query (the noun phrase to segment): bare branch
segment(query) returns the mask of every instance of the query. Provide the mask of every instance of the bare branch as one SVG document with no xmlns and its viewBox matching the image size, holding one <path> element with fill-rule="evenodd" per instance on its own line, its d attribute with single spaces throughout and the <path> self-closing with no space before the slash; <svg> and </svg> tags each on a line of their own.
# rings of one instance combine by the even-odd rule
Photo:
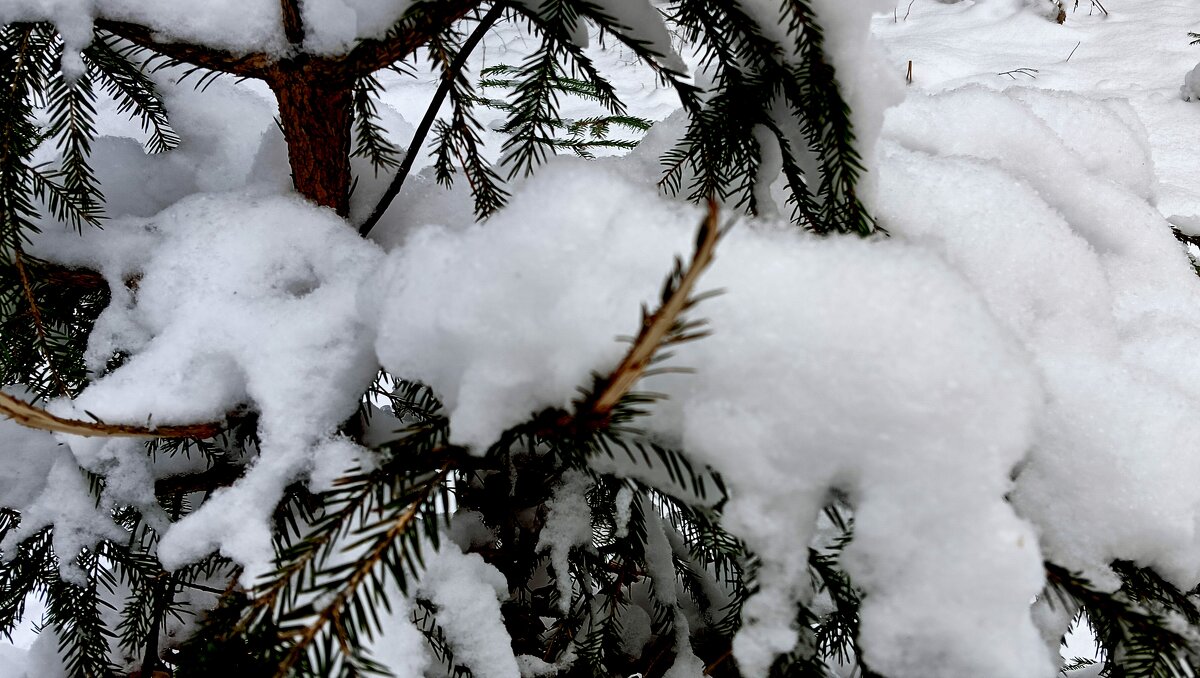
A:
<svg viewBox="0 0 1200 678">
<path fill-rule="evenodd" d="M 439 0 L 424 3 L 417 22 L 385 40 L 364 40 L 343 58 L 331 60 L 344 63 L 352 75 L 364 75 L 386 68 L 407 57 L 426 44 L 437 34 L 481 5 L 481 0 Z"/>
<path fill-rule="evenodd" d="M 624 359 L 603 383 L 603 387 L 581 405 L 591 419 L 605 419 L 617 404 L 632 388 L 643 375 L 657 352 L 668 340 L 682 313 L 691 303 L 695 284 L 713 259 L 714 251 L 721 234 L 718 224 L 719 211 L 715 201 L 709 201 L 707 215 L 701 225 L 692 259 L 686 270 L 676 269 L 680 274 L 674 288 L 652 315 L 644 316 L 642 328 Z"/>
<path fill-rule="evenodd" d="M 187 425 L 172 425 L 152 427 L 84 421 L 60 417 L 0 391 L 0 413 L 26 427 L 54 432 L 90 437 L 181 438 L 210 438 L 220 433 L 225 428 L 223 423 L 211 422 Z"/>
</svg>

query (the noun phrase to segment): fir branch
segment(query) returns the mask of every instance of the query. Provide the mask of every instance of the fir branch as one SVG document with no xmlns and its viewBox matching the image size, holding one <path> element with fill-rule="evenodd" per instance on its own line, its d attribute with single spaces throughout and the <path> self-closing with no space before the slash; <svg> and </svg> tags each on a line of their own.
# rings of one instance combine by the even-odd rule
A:
<svg viewBox="0 0 1200 678">
<path fill-rule="evenodd" d="M 47 347 L 48 341 L 48 333 L 34 293 L 24 261 L 24 254 L 19 242 L 13 251 L 13 262 L 19 275 L 23 292 L 38 339 L 37 347 L 54 382 L 60 396 L 69 396 L 72 392 L 56 367 L 56 359 Z M 20 417 L 32 422 L 44 421 L 32 415 L 30 411 L 45 412 L 39 408 L 27 405 L 6 394 L 0 393 L 0 412 L 21 423 L 36 428 L 31 424 L 27 424 Z M 46 417 L 54 417 L 46 413 Z"/>
<path fill-rule="evenodd" d="M 1077 605 L 1087 617 L 1095 633 L 1105 666 L 1104 673 L 1125 678 L 1191 678 L 1196 667 L 1195 641 L 1155 609 L 1176 610 L 1182 600 L 1184 613 L 1194 619 L 1197 613 L 1191 601 L 1155 574 L 1117 562 L 1116 570 L 1123 580 L 1121 590 L 1112 593 L 1096 590 L 1088 580 L 1048 561 L 1045 565 L 1048 599 L 1052 603 L 1056 600 Z"/>
<path fill-rule="evenodd" d="M 653 314 L 643 307 L 641 328 L 631 347 L 617 367 L 606 377 L 598 382 L 589 397 L 577 404 L 573 418 L 576 424 L 584 422 L 591 427 L 609 420 L 615 408 L 645 374 L 655 357 L 664 347 L 703 337 L 706 333 L 687 323 L 681 323 L 680 317 L 700 299 L 692 295 L 697 281 L 713 260 L 716 245 L 723 233 L 718 224 L 719 211 L 715 202 L 710 202 L 706 216 L 700 227 L 691 261 L 685 268 L 682 261 L 677 258 L 673 272 L 664 286 L 661 304 Z"/>
<path fill-rule="evenodd" d="M 510 136 L 502 145 L 503 163 L 509 167 L 509 180 L 521 174 L 530 175 L 536 167 L 544 162 L 553 149 L 553 124 L 559 119 L 558 84 L 565 78 L 581 78 L 589 84 L 589 90 L 610 113 L 620 116 L 626 112 L 612 85 L 600 74 L 582 48 L 573 42 L 571 32 L 582 19 L 576 4 L 570 0 L 545 0 L 535 11 L 522 7 L 532 26 L 541 34 L 542 41 L 537 51 L 526 60 L 517 71 L 513 82 L 513 102 L 508 120 L 502 130 Z"/>
<path fill-rule="evenodd" d="M 321 634 L 331 628 L 347 654 L 351 654 L 349 641 L 345 637 L 344 615 L 352 599 L 358 595 L 360 587 L 371 577 L 373 572 L 384 560 L 386 555 L 404 536 L 415 519 L 419 516 L 423 506 L 433 495 L 434 491 L 446 478 L 453 467 L 447 462 L 425 483 L 423 488 L 415 495 L 405 510 L 391 522 L 390 526 L 380 535 L 375 538 L 371 549 L 351 567 L 343 581 L 338 582 L 337 592 L 328 603 L 322 605 L 317 612 L 316 619 L 295 634 L 290 651 L 278 668 L 277 678 L 285 678 L 292 667 L 296 665 Z"/>
<path fill-rule="evenodd" d="M 370 162 L 376 174 L 380 171 L 397 167 L 399 163 L 397 159 L 398 150 L 386 137 L 384 128 L 380 125 L 376 101 L 380 87 L 378 80 L 372 75 L 367 75 L 356 80 L 353 90 L 354 123 L 357 141 L 351 157 L 364 157 Z"/>
<path fill-rule="evenodd" d="M 59 167 L 53 175 L 61 181 L 66 193 L 72 196 L 71 201 L 60 201 L 59 205 L 71 204 L 71 209 L 55 210 L 55 201 L 50 202 L 51 214 L 80 231 L 84 225 L 98 225 L 103 201 L 94 173 L 89 164 L 92 140 L 96 137 L 93 79 L 92 69 L 85 69 L 84 73 L 75 78 L 70 78 L 60 70 L 55 71 L 47 84 L 46 98 L 48 103 L 49 123 L 46 133 L 61 152 Z M 63 49 L 59 40 L 58 50 Z"/>
<path fill-rule="evenodd" d="M 99 421 L 91 422 L 66 418 L 52 414 L 44 409 L 27 403 L 8 394 L 0 392 L 0 413 L 27 427 L 47 431 L 92 437 L 177 438 L 207 438 L 219 434 L 224 428 L 224 424 L 214 423 L 205 423 L 186 425 L 172 425 L 149 427 L 124 424 L 109 424 Z"/>
<path fill-rule="evenodd" d="M 449 121 L 435 122 L 434 166 L 438 183 L 447 187 L 452 186 L 457 161 L 469 183 L 475 204 L 475 214 L 478 219 L 486 219 L 506 202 L 508 194 L 502 187 L 502 181 L 482 153 L 481 125 L 475 116 L 473 107 L 477 98 L 460 67 L 452 80 L 446 81 L 451 83 L 447 94 L 451 105 Z M 463 48 L 455 49 L 455 33 L 449 32 L 434 40 L 429 44 L 430 60 L 448 70 Z"/>
<path fill-rule="evenodd" d="M 148 51 L 136 45 L 118 48 L 120 38 L 100 30 L 92 42 L 83 52 L 83 57 L 95 72 L 98 83 L 118 105 L 117 111 L 138 120 L 143 131 L 150 135 L 146 149 L 151 153 L 160 153 L 177 147 L 181 140 L 170 124 L 167 111 L 154 83 L 146 74 Z M 132 57 L 142 58 L 142 64 L 134 64 Z"/>
<path fill-rule="evenodd" d="M 496 2 L 481 19 L 471 34 L 456 52 L 452 60 L 445 64 L 438 87 L 426 110 L 424 115 L 416 130 L 403 159 L 398 165 L 396 175 L 371 213 L 359 226 L 359 233 L 365 237 L 375 226 L 399 193 L 432 126 L 447 96 L 461 78 L 467 59 L 490 29 L 504 12 L 503 3 Z"/>
</svg>

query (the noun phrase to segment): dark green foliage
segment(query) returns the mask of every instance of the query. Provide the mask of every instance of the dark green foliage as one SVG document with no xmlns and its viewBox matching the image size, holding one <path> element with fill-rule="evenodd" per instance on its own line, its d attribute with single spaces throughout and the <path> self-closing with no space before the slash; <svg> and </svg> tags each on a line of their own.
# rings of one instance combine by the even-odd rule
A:
<svg viewBox="0 0 1200 678">
<path fill-rule="evenodd" d="M 627 114 L 607 114 L 578 119 L 554 117 L 546 121 L 545 126 L 556 133 L 541 142 L 557 151 L 567 151 L 584 158 L 594 157 L 593 151 L 600 149 L 630 150 L 638 145 L 641 136 L 650 129 L 654 121 Z M 551 87 L 559 93 L 603 104 L 602 95 L 593 83 L 582 79 L 557 76 L 550 81 Z M 521 84 L 511 77 L 520 74 L 520 70 L 506 64 L 486 68 L 481 73 L 480 90 L 495 89 L 509 90 Z M 518 114 L 517 105 L 509 101 L 505 92 L 507 98 L 480 98 L 478 103 L 514 116 Z M 634 139 L 610 138 L 615 127 L 638 137 Z M 500 131 L 512 133 L 511 121 Z"/>
<path fill-rule="evenodd" d="M 1123 584 L 1117 592 L 1109 593 L 1096 590 L 1088 580 L 1051 563 L 1046 563 L 1048 601 L 1053 605 L 1063 605 L 1088 623 L 1094 632 L 1101 652 L 1102 676 L 1117 678 L 1184 678 L 1193 675 L 1197 665 L 1196 632 L 1200 625 L 1200 615 L 1192 596 L 1179 590 L 1153 571 L 1124 561 L 1112 563 Z M 1076 668 L 1085 667 L 1087 662 L 1076 662 Z"/>
<path fill-rule="evenodd" d="M 474 107 L 477 97 L 464 69 L 454 65 L 465 63 L 466 54 L 461 52 L 464 41 L 456 29 L 450 28 L 435 38 L 429 45 L 429 58 L 440 73 L 444 83 L 449 83 L 448 95 L 450 106 L 449 120 L 438 120 L 434 125 L 434 152 L 437 181 L 449 188 L 460 167 L 469 185 L 475 202 L 476 218 L 485 218 L 503 206 L 509 194 L 502 186 L 503 182 L 483 154 L 482 126 L 476 117 Z"/>
<path fill-rule="evenodd" d="M 355 84 L 353 98 L 355 131 L 357 139 L 356 145 L 352 153 L 352 157 L 363 157 L 369 160 L 376 173 L 386 170 L 395 170 L 399 165 L 399 150 L 386 138 L 385 131 L 379 123 L 378 110 L 376 101 L 380 87 L 378 80 L 372 74 L 358 79 Z"/>
<path fill-rule="evenodd" d="M 703 0 L 676 0 L 670 11 L 671 20 L 688 42 L 700 45 L 706 65 L 715 81 L 714 93 L 693 113 L 685 138 L 664 159 L 668 167 L 662 183 L 670 191 L 682 190 L 686 181 L 690 199 L 698 200 L 712 197 L 730 200 L 755 212 L 759 209 L 754 191 L 764 154 L 756 128 L 765 129 L 779 149 L 796 223 L 817 232 L 854 232 L 865 235 L 877 229 L 857 197 L 854 186 L 863 168 L 855 147 L 848 107 L 838 91 L 833 69 L 822 54 L 823 35 L 810 6 L 804 0 L 784 0 L 780 6 L 781 22 L 793 43 L 780 45 L 758 31 L 758 24 L 735 3 L 716 3 Z M 820 164 L 820 177 L 805 176 L 801 167 L 808 156 Z"/>
<path fill-rule="evenodd" d="M 249 590 L 239 587 L 240 570 L 218 555 L 169 573 L 158 563 L 152 519 L 124 506 L 112 513 L 126 538 L 101 541 L 77 556 L 78 579 L 63 581 L 50 527 L 35 531 L 0 567 L 0 631 L 11 632 L 31 595 L 43 599 L 71 676 L 161 671 L 177 676 L 355 676 L 387 673 L 365 649 L 384 627 L 383 616 L 402 604 L 439 663 L 454 677 L 471 673 L 419 584 L 428 550 L 443 547 L 445 525 L 461 519 L 481 522 L 495 538 L 468 549 L 498 570 L 509 584 L 501 609 L 515 652 L 557 664 L 562 676 L 662 676 L 683 649 L 697 654 L 710 676 L 740 677 L 731 649 L 746 598 L 755 591 L 756 556 L 721 526 L 726 489 L 719 476 L 638 427 L 660 396 L 626 391 L 612 410 L 589 411 L 612 375 L 596 374 L 570 410 L 536 411 L 485 450 L 466 450 L 451 443 L 448 414 L 429 387 L 382 372 L 341 432 L 359 442 L 391 425 L 370 461 L 322 493 L 293 482 L 275 513 L 276 568 Z M 868 234 L 877 230 L 854 191 L 861 167 L 848 110 L 822 51 L 823 37 L 810 5 L 801 0 L 780 0 L 779 17 L 786 45 L 766 36 L 736 2 L 674 0 L 664 6 L 678 37 L 700 48 L 713 88 L 703 92 L 600 7 L 585 0 L 548 0 L 539 7 L 486 3 L 435 31 L 422 53 L 442 81 L 423 130 L 432 133 L 436 176 L 443 185 L 465 177 L 481 220 L 504 205 L 505 181 L 533 171 L 553 154 L 629 149 L 650 123 L 628 114 L 612 84 L 572 37 L 582 22 L 625 47 L 677 92 L 690 117 L 684 138 L 667 155 L 662 185 L 696 200 L 718 199 L 753 212 L 763 211 L 761 188 L 777 170 L 786 181 L 797 224 L 814 232 Z M 83 53 L 83 73 L 62 75 L 62 42 L 46 24 L 12 24 L 0 30 L 0 372 L 5 384 L 27 384 L 39 400 L 75 394 L 89 380 L 82 359 L 90 326 L 109 300 L 108 282 L 37 260 L 24 251 L 29 235 L 41 227 L 88 229 L 100 222 L 102 201 L 89 163 L 96 92 L 106 93 L 147 132 L 149 152 L 166 152 L 180 143 L 148 71 L 181 64 L 101 31 Z M 1147 569 L 1115 563 L 1124 587 L 1111 595 L 1055 565 L 1047 565 L 1050 598 L 1086 614 L 1103 644 L 1106 676 L 1184 676 L 1194 657 L 1188 630 L 1200 626 L 1193 600 Z M 852 538 L 852 507 L 838 500 L 826 512 L 827 539 L 808 553 L 813 599 L 795 610 L 801 644 L 776 662 L 771 676 L 828 676 L 839 662 L 870 678 L 858 641 L 861 595 L 840 564 L 841 551 Z M 158 477 L 159 518 L 179 519 L 237 476 L 257 451 L 255 414 L 238 411 L 224 434 L 208 440 L 151 441 L 147 458 L 205 460 L 212 468 L 191 478 Z M 424 139 L 422 131 L 403 155 L 386 137 L 377 113 L 379 82 L 369 74 L 353 81 L 354 154 L 403 179 Z M 556 566 L 540 542 L 563 478 L 584 478 L 593 534 Z M 472 79 L 464 65 L 486 29 L 497 21 L 522 22 L 535 44 L 529 58 L 516 66 L 493 66 Z M 672 345 L 705 337 L 703 322 L 686 317 L 706 295 L 694 294 L 654 348 L 649 374 L 663 371 Z M 503 112 L 502 175 L 486 158 L 479 107 Z M 594 102 L 597 114 L 570 121 L 559 114 L 566 95 Z M 195 616 L 202 624 L 194 636 L 173 640 L 164 630 Z M 420 26 L 431 3 L 417 3 L 392 34 Z M 662 290 L 664 303 L 680 291 L 685 267 L 678 261 Z M 0 537 L 19 524 L 17 513 L 0 509 Z M 33 165 L 38 148 L 57 149 L 56 163 Z M 186 65 L 201 87 L 218 73 Z M 648 627 L 642 646 L 630 646 L 629 636 L 637 625 Z M 781 168 L 763 161 L 777 147 Z M 104 477 L 91 476 L 94 493 L 103 491 Z"/>
</svg>

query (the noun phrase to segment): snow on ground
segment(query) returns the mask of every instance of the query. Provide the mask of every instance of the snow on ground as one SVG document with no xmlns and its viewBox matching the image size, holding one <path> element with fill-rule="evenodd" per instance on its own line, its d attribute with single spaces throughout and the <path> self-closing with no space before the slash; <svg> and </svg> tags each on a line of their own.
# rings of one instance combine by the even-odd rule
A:
<svg viewBox="0 0 1200 678">
<path fill-rule="evenodd" d="M 1200 115 L 1195 104 L 1183 101 L 1179 93 L 1185 77 L 1200 61 L 1200 46 L 1191 46 L 1187 31 L 1200 32 L 1200 7 L 1192 0 L 1104 0 L 1107 17 L 1086 0 L 1081 0 L 1062 26 L 1009 0 L 968 0 L 950 5 L 934 0 L 899 0 L 895 13 L 875 17 L 873 33 L 885 43 L 895 73 L 904 74 L 911 60 L 914 91 L 941 91 L 972 83 L 998 89 L 1014 85 L 1081 93 L 1090 97 L 1126 99 L 1147 131 L 1159 184 L 1159 208 L 1165 216 L 1200 214 L 1200 164 L 1196 160 L 1196 142 L 1200 137 Z"/>
</svg>

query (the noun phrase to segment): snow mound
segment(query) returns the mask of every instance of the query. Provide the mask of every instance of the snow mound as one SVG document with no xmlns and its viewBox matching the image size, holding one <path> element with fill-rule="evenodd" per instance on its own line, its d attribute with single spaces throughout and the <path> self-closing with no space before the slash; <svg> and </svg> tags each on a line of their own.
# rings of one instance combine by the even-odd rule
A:
<svg viewBox="0 0 1200 678">
<path fill-rule="evenodd" d="M 165 534 L 159 554 L 165 563 L 177 565 L 219 548 L 252 571 L 267 565 L 272 557 L 267 519 L 286 485 L 310 470 L 324 457 L 337 464 L 346 454 L 319 455 L 318 449 L 343 444 L 329 438 L 351 413 L 375 373 L 371 329 L 358 321 L 354 303 L 360 282 L 379 261 L 380 252 L 332 213 L 295 197 L 242 193 L 193 195 L 151 218 L 128 217 L 107 222 L 104 230 L 85 231 L 83 237 L 67 235 L 73 247 L 41 246 L 57 253 L 56 260 L 101 271 L 108 280 L 114 299 L 98 320 L 86 354 L 97 379 L 72 402 L 56 403 L 57 412 L 70 417 L 139 424 L 187 423 L 219 420 L 238 407 L 248 407 L 259 414 L 260 454 L 239 484 L 218 494 Z M 71 439 L 71 445 L 82 466 L 97 464 L 96 441 Z M 104 374 L 105 363 L 114 355 L 125 356 L 121 366 Z M 144 457 L 137 445 L 126 453 Z"/>
<path fill-rule="evenodd" d="M 714 336 L 679 349 L 676 364 L 700 368 L 694 377 L 663 377 L 647 387 L 671 395 L 647 425 L 724 473 L 735 495 L 727 510 L 729 525 L 763 558 L 762 591 L 747 604 L 747 625 L 736 645 L 739 662 L 752 673 L 795 644 L 794 603 L 808 598 L 807 549 L 818 514 L 834 487 L 852 495 L 861 527 L 855 557 L 863 584 L 871 593 L 864 611 L 866 632 L 900 636 L 875 644 L 909 648 L 892 666 L 923 666 L 987 624 L 995 651 L 941 662 L 953 676 L 1000 661 L 1018 667 L 1050 667 L 1029 617 L 1028 602 L 1042 585 L 1036 537 L 1003 500 L 1011 470 L 1029 448 L 1039 394 L 1023 350 L 997 324 L 972 289 L 934 254 L 905 243 L 816 238 L 788 230 L 745 223 L 731 231 L 703 285 L 728 290 L 698 311 L 712 323 Z M 380 285 L 387 307 L 364 306 L 365 313 L 382 312 L 376 348 L 385 368 L 430 382 L 446 400 L 454 439 L 480 448 L 542 407 L 565 407 L 592 370 L 610 370 L 623 352 L 614 338 L 636 328 L 638 303 L 651 300 L 673 255 L 687 250 L 700 214 L 593 166 L 565 162 L 533 179 L 511 205 L 484 225 L 459 230 L 431 227 L 412 235 L 405 248 L 390 254 Z M 982 571 L 998 602 L 983 612 L 965 603 L 983 583 Z"/>
<path fill-rule="evenodd" d="M 879 215 L 893 233 L 937 249 L 973 282 L 998 318 L 1023 340 L 1040 372 L 1048 403 L 1040 415 L 1039 434 L 1012 496 L 1017 510 L 1037 525 L 1049 559 L 1105 580 L 1109 561 L 1121 558 L 1152 566 L 1186 589 L 1200 579 L 1200 506 L 1192 489 L 1200 480 L 1200 467 L 1189 445 L 1200 433 L 1194 414 L 1200 403 L 1189 346 L 1200 340 L 1200 285 L 1165 219 L 1145 201 L 1148 187 L 1139 173 L 1114 173 L 1115 163 L 1096 160 L 1120 150 L 1126 168 L 1149 166 L 1149 150 L 1143 136 L 1109 136 L 1104 130 L 1119 129 L 1123 121 L 1107 102 L 1013 89 L 1003 94 L 970 88 L 932 97 L 916 97 L 892 112 L 885 134 L 893 139 L 882 164 Z M 1095 125 L 1072 127 L 1074 138 L 1064 138 L 1045 122 L 1051 98 L 1062 101 L 1061 111 L 1083 111 Z"/>
</svg>

